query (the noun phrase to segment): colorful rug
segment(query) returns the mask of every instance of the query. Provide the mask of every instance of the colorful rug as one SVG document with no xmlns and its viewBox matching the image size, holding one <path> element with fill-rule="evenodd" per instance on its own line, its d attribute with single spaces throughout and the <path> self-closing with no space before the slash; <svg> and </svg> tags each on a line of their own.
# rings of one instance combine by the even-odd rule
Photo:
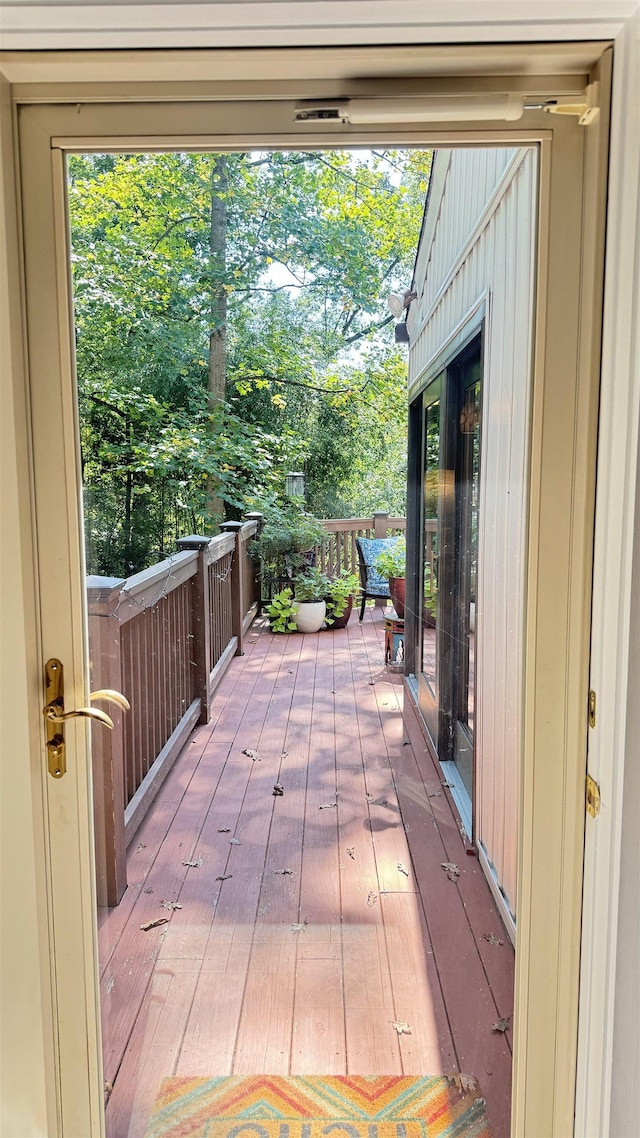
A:
<svg viewBox="0 0 640 1138">
<path fill-rule="evenodd" d="M 490 1138 L 485 1103 L 475 1079 L 462 1075 L 443 1077 L 271 1077 L 267 1076 L 202 1078 L 175 1077 L 164 1079 L 145 1138 Z"/>
</svg>

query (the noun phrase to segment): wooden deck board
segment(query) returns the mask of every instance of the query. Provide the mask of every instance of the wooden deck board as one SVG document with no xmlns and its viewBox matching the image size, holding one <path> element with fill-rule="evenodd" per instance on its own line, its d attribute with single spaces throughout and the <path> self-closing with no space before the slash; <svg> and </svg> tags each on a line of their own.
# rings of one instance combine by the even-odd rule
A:
<svg viewBox="0 0 640 1138">
<path fill-rule="evenodd" d="M 353 617 L 347 629 L 310 636 L 277 637 L 257 625 L 244 656 L 235 660 L 214 697 L 211 722 L 196 729 L 129 850 L 129 888 L 119 907 L 99 914 L 106 1078 L 114 1084 L 106 1115 L 109 1138 L 142 1136 L 160 1079 L 170 1074 L 287 1073 L 433 1074 L 461 1069 L 480 1078 L 496 1138 L 508 1135 L 510 1041 L 490 1031 L 493 1021 L 512 1011 L 513 955 L 476 858 L 467 857 L 451 805 L 412 711 L 403 712 L 403 683 L 384 671 L 381 612 L 370 608 L 362 625 Z M 441 868 L 442 861 L 456 861 L 462 871 L 458 883 L 450 882 Z M 170 924 L 144 933 L 139 924 L 166 912 Z M 163 898 L 183 906 L 171 914 L 159 906 Z M 393 1023 L 409 1022 L 411 1034 L 398 1035 Z M 483 937 L 493 932 L 505 942 L 497 947 Z M 183 867 L 182 861 L 203 858 L 198 868 Z M 285 788 L 282 797 L 271 794 L 276 781 Z M 242 749 L 253 749 L 261 756 L 254 762 Z"/>
</svg>

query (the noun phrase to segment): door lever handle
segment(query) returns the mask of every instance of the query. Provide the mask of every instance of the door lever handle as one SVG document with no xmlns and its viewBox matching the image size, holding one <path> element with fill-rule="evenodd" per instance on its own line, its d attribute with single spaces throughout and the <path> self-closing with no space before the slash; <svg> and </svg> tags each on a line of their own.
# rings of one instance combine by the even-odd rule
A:
<svg viewBox="0 0 640 1138">
<path fill-rule="evenodd" d="M 100 689 L 89 694 L 89 701 L 91 702 L 103 700 L 108 702 L 112 702 L 119 706 L 122 710 L 130 711 L 130 706 L 129 702 L 123 694 L 114 689 Z"/>
<path fill-rule="evenodd" d="M 60 698 L 47 704 L 43 710 L 43 713 L 48 720 L 53 723 L 61 723 L 73 718 L 90 718 L 102 723 L 110 729 L 113 729 L 114 725 L 113 721 L 107 713 L 98 709 L 90 708 L 80 708 L 65 712 L 63 709 L 64 706 Z"/>
<path fill-rule="evenodd" d="M 64 672 L 62 663 L 56 659 L 50 659 L 45 666 L 45 687 L 47 702 L 43 709 L 46 726 L 46 742 L 49 774 L 56 779 L 62 777 L 66 771 L 66 763 L 64 729 L 63 725 L 67 720 L 75 718 L 89 718 L 111 729 L 115 726 L 107 712 L 97 708 L 87 707 L 64 711 Z M 112 689 L 101 689 L 90 694 L 89 700 L 103 700 L 114 703 L 123 710 L 130 710 L 129 701 L 119 692 Z"/>
</svg>

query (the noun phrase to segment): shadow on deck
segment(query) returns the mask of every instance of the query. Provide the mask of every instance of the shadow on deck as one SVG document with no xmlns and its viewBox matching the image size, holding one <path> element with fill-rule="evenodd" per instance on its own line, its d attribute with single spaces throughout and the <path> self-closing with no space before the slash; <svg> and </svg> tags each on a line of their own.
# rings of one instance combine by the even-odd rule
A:
<svg viewBox="0 0 640 1138">
<path fill-rule="evenodd" d="M 107 1087 L 107 1128 L 110 1138 L 135 1138 L 143 1134 L 161 1079 L 169 1075 L 280 1074 L 434 1074 L 460 1071 L 477 1076 L 487 1102 L 494 1138 L 509 1134 L 511 1039 L 491 1026 L 512 1013 L 514 956 L 477 860 L 467 855 L 440 771 L 430 757 L 411 707 L 403 714 L 403 682 L 384 671 L 381 609 L 370 609 L 362 625 L 353 617 L 347 629 L 310 635 L 274 636 L 258 621 L 245 638 L 245 655 L 235 659 L 214 696 L 211 722 L 195 729 L 128 850 L 128 887 L 119 906 L 99 911 L 104 1070 Z M 461 873 L 451 881 L 442 863 L 456 864 Z M 160 917 L 167 922 L 144 931 L 141 926 Z"/>
</svg>

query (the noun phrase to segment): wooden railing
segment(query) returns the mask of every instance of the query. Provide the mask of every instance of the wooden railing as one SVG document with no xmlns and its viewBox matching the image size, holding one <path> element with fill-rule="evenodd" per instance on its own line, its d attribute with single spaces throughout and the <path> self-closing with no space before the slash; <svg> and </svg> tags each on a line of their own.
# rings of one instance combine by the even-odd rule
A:
<svg viewBox="0 0 640 1138">
<path fill-rule="evenodd" d="M 371 516 L 364 518 L 336 519 L 325 520 L 323 524 L 329 536 L 323 548 L 316 551 L 317 563 L 320 569 L 329 577 L 337 576 L 344 568 L 358 576 L 358 559 L 356 545 L 356 537 L 379 538 L 398 535 L 406 531 L 406 518 L 393 516 L 383 511 L 377 511 Z"/>
<path fill-rule="evenodd" d="M 209 721 L 211 696 L 235 654 L 242 654 L 244 636 L 258 610 L 259 576 L 255 562 L 248 555 L 248 541 L 259 532 L 260 516 L 256 515 L 246 522 L 226 523 L 214 539 L 196 536 L 179 540 L 176 554 L 127 580 L 91 576 L 87 581 L 92 690 L 108 687 L 122 692 L 131 703 L 130 713 L 109 710 L 116 724 L 113 732 L 94 725 L 92 738 L 98 901 L 103 906 L 117 904 L 126 886 L 126 849 L 195 723 Z"/>
</svg>

